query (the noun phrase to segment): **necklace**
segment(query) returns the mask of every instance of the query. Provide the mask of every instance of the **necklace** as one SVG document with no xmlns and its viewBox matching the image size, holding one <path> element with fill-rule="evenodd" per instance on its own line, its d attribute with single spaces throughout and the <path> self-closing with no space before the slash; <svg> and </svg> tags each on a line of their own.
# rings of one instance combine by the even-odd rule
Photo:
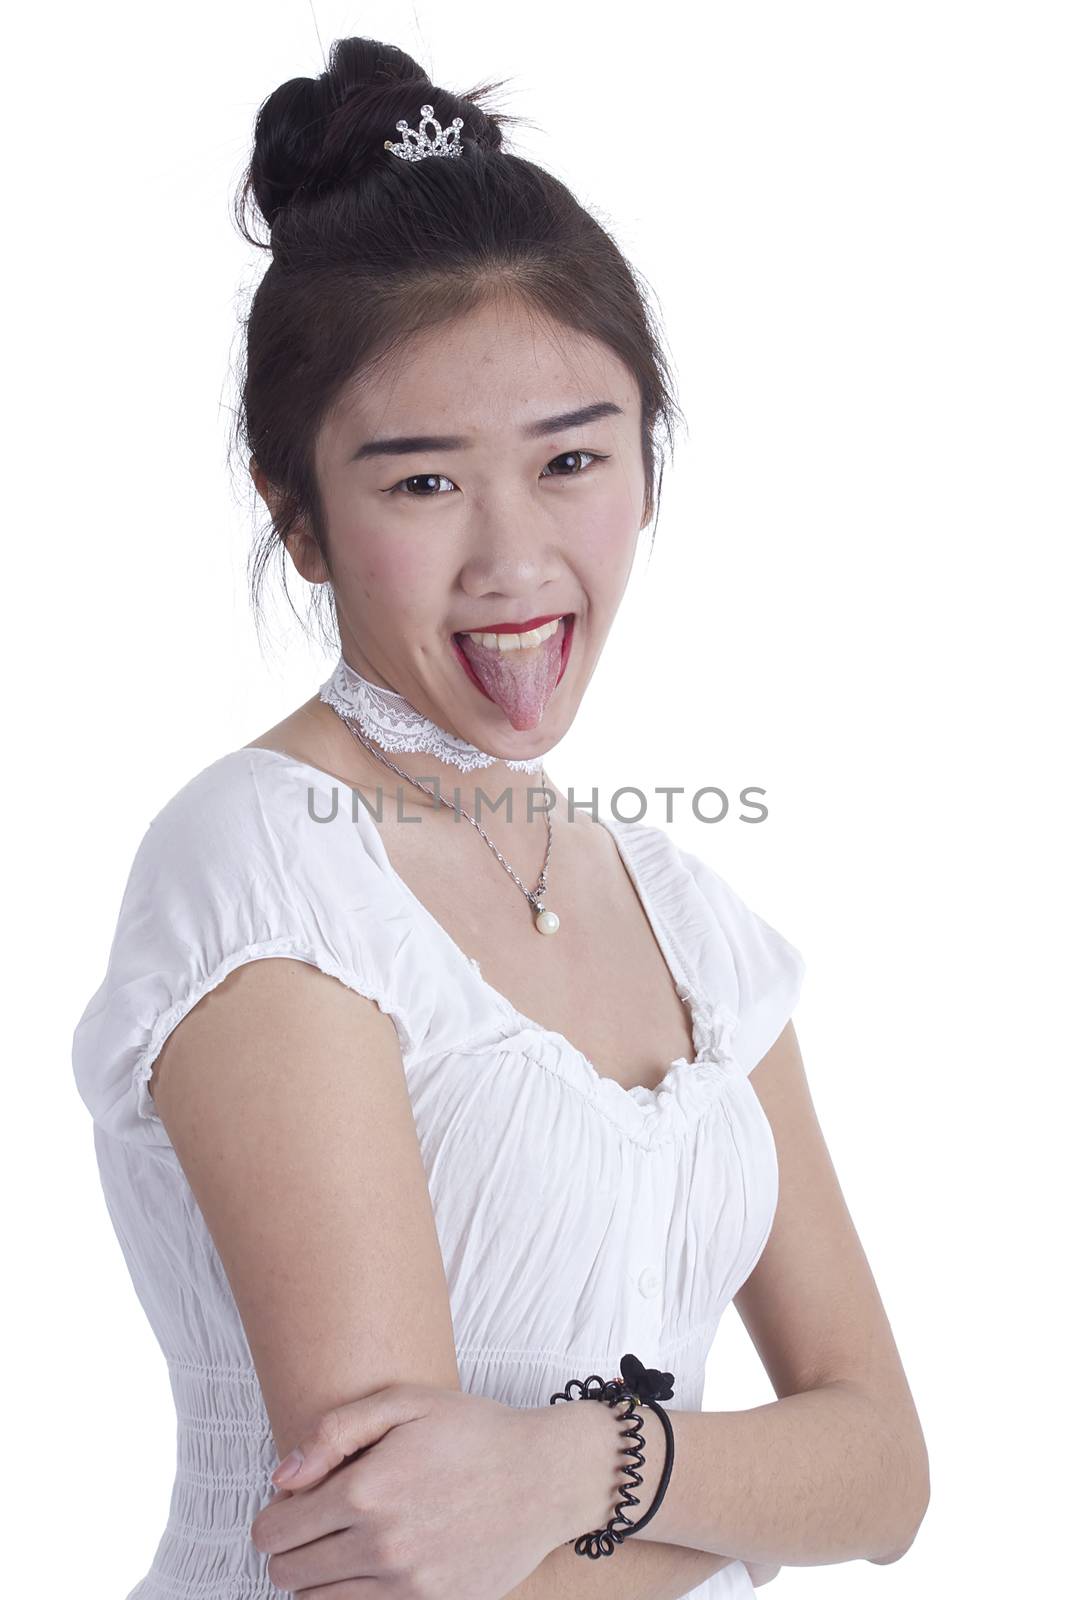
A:
<svg viewBox="0 0 1067 1600">
<path fill-rule="evenodd" d="M 496 759 L 440 729 L 394 691 L 383 690 L 354 671 L 342 657 L 331 679 L 320 688 L 320 698 L 336 712 L 349 730 L 375 758 L 439 803 L 439 796 L 419 780 L 410 776 L 371 743 L 360 724 L 368 719 L 376 729 L 383 719 L 388 719 L 391 749 L 427 750 L 469 771 L 471 767 L 491 764 Z M 534 926 L 541 935 L 554 935 L 560 927 L 560 918 L 544 904 L 552 839 L 551 813 L 546 809 L 547 848 L 540 874 L 532 890 L 527 888 L 481 826 L 458 802 L 454 807 L 481 835 L 535 912 Z M 539 770 L 544 789 L 544 762 L 506 762 L 512 769 Z"/>
</svg>

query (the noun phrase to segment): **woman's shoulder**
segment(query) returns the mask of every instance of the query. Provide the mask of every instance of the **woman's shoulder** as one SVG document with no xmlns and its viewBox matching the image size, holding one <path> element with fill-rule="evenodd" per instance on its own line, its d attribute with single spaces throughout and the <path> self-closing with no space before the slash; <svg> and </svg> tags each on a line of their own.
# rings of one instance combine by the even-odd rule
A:
<svg viewBox="0 0 1067 1600">
<path fill-rule="evenodd" d="M 150 818 L 138 851 L 165 852 L 180 848 L 206 853 L 213 844 L 232 845 L 237 839 L 251 837 L 264 823 L 260 802 L 263 777 L 274 787 L 276 777 L 262 769 L 257 752 L 245 747 L 219 756 L 184 782 Z"/>
<path fill-rule="evenodd" d="M 406 906 L 379 834 L 363 805 L 354 804 L 353 790 L 327 772 L 270 749 L 248 746 L 223 754 L 189 779 L 151 820 L 135 852 L 119 914 L 116 942 L 128 947 L 133 941 L 188 953 L 188 959 L 208 966 L 228 960 L 234 953 L 287 941 L 318 954 L 337 970 L 357 968 L 365 974 L 388 972 L 395 941 L 405 936 Z"/>
<path fill-rule="evenodd" d="M 149 827 L 180 828 L 191 825 L 209 815 L 230 824 L 253 821 L 264 797 L 283 797 L 310 784 L 340 786 L 341 780 L 275 748 L 251 743 L 218 756 L 182 784 L 151 819 Z"/>
<path fill-rule="evenodd" d="M 185 783 L 153 817 L 133 857 L 113 935 L 105 975 L 77 1025 L 72 1053 L 79 1089 L 99 1123 L 122 1138 L 147 1136 L 166 1142 L 147 1087 L 151 1067 L 170 1031 L 199 1000 L 244 962 L 272 957 L 295 958 L 317 966 L 394 1015 L 403 1048 L 416 1048 L 429 1025 L 434 989 L 424 952 L 410 936 L 410 914 L 363 806 L 354 821 L 340 795 L 331 821 L 331 790 L 344 788 L 340 781 L 277 753 L 246 747 L 218 758 Z"/>
<path fill-rule="evenodd" d="M 221 755 L 183 784 L 152 818 L 137 850 L 138 860 L 176 888 L 192 874 L 209 874 L 234 883 L 255 881 L 261 888 L 312 888 L 327 894 L 356 872 L 371 880 L 388 878 L 387 861 L 365 807 L 352 805 L 352 789 L 339 777 L 277 750 L 251 744 Z"/>
<path fill-rule="evenodd" d="M 707 858 L 707 854 L 682 847 L 668 830 L 654 824 L 636 820 L 611 820 L 610 830 L 623 841 L 628 852 L 637 857 L 653 871 L 665 875 L 672 872 L 697 889 L 702 898 L 726 927 L 750 932 L 773 931 L 760 915 L 750 906 L 735 887 Z"/>
</svg>

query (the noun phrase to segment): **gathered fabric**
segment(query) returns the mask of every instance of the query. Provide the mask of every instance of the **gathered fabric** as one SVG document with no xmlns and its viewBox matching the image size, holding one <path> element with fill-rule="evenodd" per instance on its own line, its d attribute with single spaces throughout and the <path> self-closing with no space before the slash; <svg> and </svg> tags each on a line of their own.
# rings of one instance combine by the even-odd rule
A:
<svg viewBox="0 0 1067 1600">
<path fill-rule="evenodd" d="M 248 746 L 219 758 L 189 781 L 151 822 L 133 858 L 104 977 L 75 1028 L 72 1057 L 76 1087 L 91 1114 L 102 1191 L 135 1288 L 168 1367 L 177 1418 L 177 1465 L 169 1512 L 151 1567 L 126 1600 L 273 1600 L 280 1595 L 248 1534 L 254 1517 L 270 1500 L 277 1452 L 240 1316 L 219 1256 L 148 1088 L 153 1064 L 170 1032 L 195 1004 L 243 962 L 282 956 L 307 961 L 373 1001 L 394 1021 L 443 1258 L 462 1389 L 517 1406 L 540 1406 L 572 1376 L 613 1375 L 623 1351 L 674 1375 L 673 1408 L 701 1410 L 707 1360 L 722 1314 L 754 1269 L 771 1231 L 779 1190 L 774 1134 L 748 1076 L 790 1020 L 804 976 L 804 959 L 701 858 L 652 825 L 604 817 L 692 1022 L 692 1051 L 668 1064 L 659 1086 L 623 1088 L 563 1036 L 525 1016 L 492 986 L 392 868 L 376 823 L 337 778 L 281 753 Z M 735 1561 L 688 1593 L 687 1600 L 727 1600 L 755 1593 L 744 1563 Z"/>
</svg>

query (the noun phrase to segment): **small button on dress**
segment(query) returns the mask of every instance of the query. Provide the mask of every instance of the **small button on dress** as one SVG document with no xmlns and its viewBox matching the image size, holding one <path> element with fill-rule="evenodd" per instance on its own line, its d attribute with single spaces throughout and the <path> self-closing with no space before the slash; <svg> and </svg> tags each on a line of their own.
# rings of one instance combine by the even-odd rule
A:
<svg viewBox="0 0 1067 1600">
<path fill-rule="evenodd" d="M 152 820 L 133 857 L 103 979 L 77 1024 L 71 1050 L 76 1087 L 91 1114 L 100 1183 L 133 1283 L 169 1370 L 178 1426 L 176 1471 L 169 1513 L 150 1567 L 126 1600 L 273 1600 L 280 1595 L 247 1531 L 271 1497 L 275 1447 L 257 1375 L 227 1276 L 148 1088 L 153 1064 L 174 1026 L 239 964 L 281 955 L 309 962 L 374 1001 L 394 1021 L 442 1253 L 462 1388 L 514 1406 L 541 1406 L 574 1375 L 615 1375 L 623 1352 L 676 1375 L 671 1407 L 701 1410 L 707 1358 L 723 1312 L 753 1271 L 770 1234 L 779 1192 L 774 1134 L 748 1076 L 788 1023 L 805 969 L 800 953 L 744 903 L 704 860 L 653 826 L 603 817 L 692 1020 L 692 1059 L 671 1062 L 657 1088 L 623 1088 L 563 1036 L 523 1015 L 486 980 L 390 865 L 381 833 L 363 805 L 323 824 L 341 784 L 325 772 L 274 751 L 248 747 L 222 756 L 190 780 Z M 755 1593 L 745 1565 L 736 1560 L 689 1592 L 685 1600 L 726 1600 Z"/>
</svg>

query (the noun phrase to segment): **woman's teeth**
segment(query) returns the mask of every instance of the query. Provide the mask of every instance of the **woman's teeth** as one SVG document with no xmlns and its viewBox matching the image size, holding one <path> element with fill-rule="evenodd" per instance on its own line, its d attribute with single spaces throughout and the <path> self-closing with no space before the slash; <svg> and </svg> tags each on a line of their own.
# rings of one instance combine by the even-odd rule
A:
<svg viewBox="0 0 1067 1600">
<path fill-rule="evenodd" d="M 462 636 L 469 638 L 478 644 L 502 651 L 536 648 L 562 625 L 563 619 L 558 618 L 539 627 L 523 633 L 507 633 L 501 634 L 478 632 L 471 632 Z"/>
</svg>

